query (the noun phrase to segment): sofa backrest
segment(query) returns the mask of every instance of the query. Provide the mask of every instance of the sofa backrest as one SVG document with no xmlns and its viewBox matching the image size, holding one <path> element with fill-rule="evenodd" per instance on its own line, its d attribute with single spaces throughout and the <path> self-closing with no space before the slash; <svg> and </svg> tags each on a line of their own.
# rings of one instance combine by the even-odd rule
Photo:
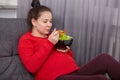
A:
<svg viewBox="0 0 120 80">
<path fill-rule="evenodd" d="M 0 19 L 0 57 L 5 56 L 9 56 L 18 54 L 17 50 L 17 46 L 19 38 L 19 37 L 27 31 L 28 31 L 29 27 L 28 27 L 25 19 L 11 19 L 7 18 L 9 19 Z"/>
<path fill-rule="evenodd" d="M 0 80 L 33 80 L 33 77 L 28 73 L 23 65 L 20 60 L 18 54 L 18 48 L 17 50 L 18 43 L 20 36 L 29 30 L 29 28 L 27 24 L 26 19 L 9 18 L 8 18 L 0 18 Z"/>
</svg>

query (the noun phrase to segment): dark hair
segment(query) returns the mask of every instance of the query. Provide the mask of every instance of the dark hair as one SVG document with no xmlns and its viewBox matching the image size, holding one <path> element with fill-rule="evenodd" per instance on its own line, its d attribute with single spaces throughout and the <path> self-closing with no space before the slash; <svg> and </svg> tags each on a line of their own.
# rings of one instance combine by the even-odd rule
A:
<svg viewBox="0 0 120 80">
<path fill-rule="evenodd" d="M 33 26 L 31 22 L 32 18 L 34 18 L 36 20 L 40 17 L 42 12 L 47 11 L 51 12 L 52 13 L 51 9 L 45 6 L 41 5 L 40 6 L 39 0 L 33 0 L 31 4 L 32 8 L 30 9 L 28 13 L 27 18 L 28 25 L 32 28 L 32 26 Z"/>
</svg>

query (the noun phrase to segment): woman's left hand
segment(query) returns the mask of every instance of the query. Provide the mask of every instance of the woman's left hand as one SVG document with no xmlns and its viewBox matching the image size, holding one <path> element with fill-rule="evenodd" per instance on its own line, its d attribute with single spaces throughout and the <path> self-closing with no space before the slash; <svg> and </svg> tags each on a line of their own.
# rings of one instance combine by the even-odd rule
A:
<svg viewBox="0 0 120 80">
<path fill-rule="evenodd" d="M 57 51 L 67 53 L 70 49 L 69 45 L 68 47 L 67 45 L 65 50 L 60 49 L 56 49 Z"/>
</svg>

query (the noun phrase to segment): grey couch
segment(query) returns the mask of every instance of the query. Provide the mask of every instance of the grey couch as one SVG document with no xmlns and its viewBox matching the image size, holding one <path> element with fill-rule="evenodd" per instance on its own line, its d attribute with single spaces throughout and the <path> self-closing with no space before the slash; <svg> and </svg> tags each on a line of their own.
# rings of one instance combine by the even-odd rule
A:
<svg viewBox="0 0 120 80">
<path fill-rule="evenodd" d="M 29 28 L 26 23 L 26 20 L 24 19 L 17 19 L 13 18 L 13 19 L 8 18 L 10 19 L 4 18 L 6 19 L 0 18 L 0 80 L 33 80 L 33 76 L 28 72 L 27 71 L 21 62 L 19 57 L 18 54 L 17 47 L 20 36 L 24 33 L 29 30 Z"/>
</svg>

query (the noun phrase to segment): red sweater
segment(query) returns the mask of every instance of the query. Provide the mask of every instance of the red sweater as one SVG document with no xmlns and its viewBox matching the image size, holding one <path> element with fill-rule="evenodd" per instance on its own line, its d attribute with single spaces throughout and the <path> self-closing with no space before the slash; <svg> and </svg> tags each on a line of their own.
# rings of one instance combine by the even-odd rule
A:
<svg viewBox="0 0 120 80">
<path fill-rule="evenodd" d="M 30 32 L 27 32 L 27 33 L 23 35 L 20 39 L 18 47 L 19 54 L 21 59 L 27 70 L 33 74 L 35 78 L 35 80 L 55 80 L 55 78 L 62 75 L 67 74 L 74 71 L 79 69 L 79 68 L 76 64 L 76 63 L 73 58 L 72 56 L 72 52 L 70 51 L 69 51 L 66 53 L 56 51 L 53 44 L 46 38 L 44 38 L 36 37 L 32 36 Z"/>
</svg>

